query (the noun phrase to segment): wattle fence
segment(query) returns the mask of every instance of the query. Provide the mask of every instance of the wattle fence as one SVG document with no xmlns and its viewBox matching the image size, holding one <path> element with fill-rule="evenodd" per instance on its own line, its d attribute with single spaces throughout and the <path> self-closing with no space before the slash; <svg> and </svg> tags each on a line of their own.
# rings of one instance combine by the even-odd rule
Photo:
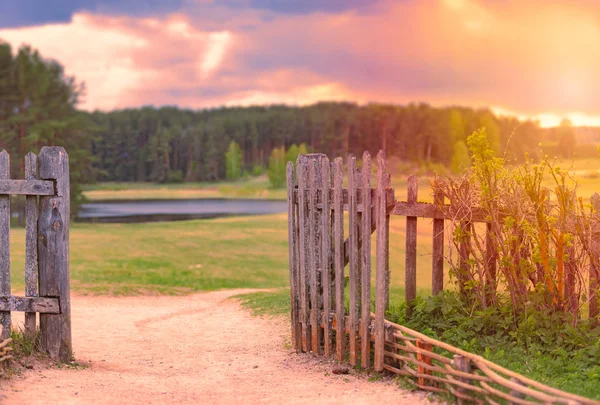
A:
<svg viewBox="0 0 600 405">
<path fill-rule="evenodd" d="M 434 204 L 417 203 L 417 178 L 409 177 L 407 202 L 397 202 L 386 167 L 385 155 L 380 151 L 375 161 L 376 183 L 372 188 L 371 181 L 373 168 L 370 153 L 364 152 L 360 169 L 354 156 L 348 157 L 346 177 L 341 157 L 332 162 L 323 154 L 300 155 L 295 165 L 289 161 L 287 168 L 292 345 L 297 352 L 310 352 L 348 362 L 353 366 L 380 372 L 385 371 L 408 377 L 416 387 L 429 391 L 452 393 L 462 402 L 528 404 L 600 404 L 595 401 L 548 387 L 490 362 L 481 357 L 461 350 L 385 319 L 385 312 L 389 305 L 390 270 L 389 265 L 389 228 L 391 215 L 406 216 L 406 245 L 405 298 L 408 303 L 416 297 L 417 217 L 431 218 L 433 222 L 432 277 L 432 291 L 435 295 L 443 289 L 444 261 L 444 224 L 446 217 L 443 198 L 436 194 Z M 371 261 L 371 236 L 375 232 L 375 269 Z M 372 310 L 372 290 L 376 293 Z M 375 285 L 371 286 L 373 269 Z"/>
</svg>

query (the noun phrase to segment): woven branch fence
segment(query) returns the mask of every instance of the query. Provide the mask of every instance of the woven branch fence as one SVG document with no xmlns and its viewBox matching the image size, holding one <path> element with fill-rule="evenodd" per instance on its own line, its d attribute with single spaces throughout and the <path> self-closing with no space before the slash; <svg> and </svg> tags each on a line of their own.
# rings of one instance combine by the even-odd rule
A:
<svg viewBox="0 0 600 405">
<path fill-rule="evenodd" d="M 347 162 L 347 187 L 344 187 L 343 159 L 337 158 L 332 162 L 323 154 L 300 155 L 295 165 L 289 161 L 287 168 L 292 345 L 297 352 L 310 352 L 348 362 L 353 366 L 405 376 L 417 387 L 428 391 L 453 394 L 461 403 L 494 404 L 600 404 L 599 402 L 551 388 L 499 366 L 481 357 L 428 337 L 416 331 L 385 320 L 385 312 L 389 305 L 389 215 L 407 216 L 405 297 L 409 301 L 416 297 L 416 217 L 433 218 L 432 290 L 435 294 L 443 289 L 443 252 L 444 214 L 439 209 L 438 195 L 435 204 L 417 203 L 416 180 L 409 181 L 408 202 L 396 202 L 389 175 L 386 171 L 384 152 L 379 152 L 376 161 L 376 186 L 371 188 L 372 166 L 370 153 L 364 152 L 360 170 L 355 157 L 351 155 Z M 375 306 L 372 312 L 372 289 L 371 236 L 376 233 Z M 349 293 L 349 310 L 346 310 L 345 293 Z M 347 223 L 348 238 L 343 234 Z"/>
</svg>

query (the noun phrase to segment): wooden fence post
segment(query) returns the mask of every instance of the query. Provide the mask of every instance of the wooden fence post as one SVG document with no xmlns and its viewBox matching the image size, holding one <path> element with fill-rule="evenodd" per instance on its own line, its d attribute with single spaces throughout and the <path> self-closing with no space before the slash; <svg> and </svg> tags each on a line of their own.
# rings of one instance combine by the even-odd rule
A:
<svg viewBox="0 0 600 405">
<path fill-rule="evenodd" d="M 407 306 L 407 316 L 412 315 L 412 302 L 416 297 L 416 266 L 417 254 L 416 250 L 417 246 L 417 217 L 407 216 L 406 219 L 406 236 L 405 269 L 405 299 Z M 417 203 L 418 185 L 418 179 L 414 174 L 408 177 L 407 186 L 407 203 Z"/>
<path fill-rule="evenodd" d="M 40 178 L 44 180 L 51 180 L 55 182 L 55 196 L 41 196 L 40 201 L 40 212 L 38 228 L 39 284 L 40 297 L 54 297 L 59 299 L 60 314 L 40 314 L 41 346 L 53 360 L 67 362 L 72 360 L 71 314 L 70 307 L 69 236 L 70 212 L 69 158 L 63 147 L 43 147 L 39 156 L 39 168 Z"/>
<path fill-rule="evenodd" d="M 10 221 L 11 217 L 10 210 L 10 195 L 0 195 L 0 295 L 8 296 L 11 294 L 10 271 Z M 3 327 L 0 337 L 0 341 L 10 337 L 11 331 L 11 315 L 10 311 L 0 311 L 0 323 Z M 10 179 L 10 162 L 8 153 L 3 149 L 0 153 L 0 180 Z"/>
<path fill-rule="evenodd" d="M 491 223 L 486 223 L 485 267 L 485 290 L 486 304 L 489 306 L 496 302 L 497 278 L 497 271 L 496 266 L 497 256 L 494 239 L 492 225 Z"/>
<path fill-rule="evenodd" d="M 325 155 L 319 162 L 321 166 L 321 199 L 322 203 L 321 216 L 321 262 L 320 260 L 323 308 L 324 328 L 323 332 L 324 336 L 324 353 L 328 358 L 331 354 L 332 333 L 331 316 L 331 235 L 331 211 L 329 201 L 330 179 L 331 181 L 330 170 L 330 161 Z"/>
<path fill-rule="evenodd" d="M 287 178 L 288 225 L 289 260 L 290 274 L 290 293 L 292 342 L 293 349 L 297 352 L 301 352 L 301 329 L 299 328 L 298 313 L 299 292 L 298 290 L 299 278 L 298 274 L 299 270 L 298 265 L 298 249 L 297 230 L 296 205 L 293 198 L 295 185 L 294 178 L 294 164 L 288 161 L 286 170 Z"/>
<path fill-rule="evenodd" d="M 443 291 L 444 271 L 444 219 L 433 219 L 433 237 L 432 260 L 432 295 L 436 295 Z M 444 196 L 442 190 L 434 190 L 434 204 L 441 206 L 444 204 Z"/>
<path fill-rule="evenodd" d="M 343 192 L 343 168 L 342 159 L 338 157 L 334 161 L 334 181 L 333 185 L 334 191 L 334 204 L 333 208 L 334 220 L 334 256 L 335 278 L 335 294 L 336 316 L 336 350 L 337 360 L 340 361 L 344 360 L 345 350 L 344 344 L 345 340 L 345 314 L 344 291 L 345 287 L 344 262 L 344 215 Z"/>
<path fill-rule="evenodd" d="M 371 343 L 369 326 L 371 322 L 371 223 L 372 219 L 371 212 L 371 154 L 366 150 L 363 154 L 361 174 L 362 207 L 363 207 L 361 220 L 362 244 L 361 281 L 361 322 L 362 326 L 361 343 L 361 368 L 370 368 L 370 360 L 371 352 L 370 347 Z"/>
<path fill-rule="evenodd" d="M 417 360 L 430 366 L 432 365 L 432 358 L 427 355 L 421 351 L 417 352 Z M 423 340 L 416 340 L 416 347 L 425 351 L 432 351 L 433 347 L 431 343 L 422 341 Z M 432 371 L 428 368 L 418 364 L 417 368 L 418 374 L 425 375 L 431 375 Z M 426 386 L 431 385 L 431 380 L 423 376 L 418 376 L 418 384 L 422 387 Z"/>
<path fill-rule="evenodd" d="M 455 354 L 453 357 L 453 364 L 455 369 L 462 372 L 471 374 L 472 369 L 470 360 L 462 355 Z M 457 387 L 456 390 L 459 394 L 466 394 L 467 390 L 462 387 Z M 457 377 L 458 380 L 465 383 L 469 384 L 472 382 L 467 378 L 461 377 Z M 468 403 L 464 399 L 459 396 L 458 400 L 458 404 L 461 405 Z"/>
<path fill-rule="evenodd" d="M 30 195 L 26 197 L 25 215 L 26 237 L 25 285 L 25 293 L 27 297 L 38 297 L 38 253 L 37 249 L 38 233 L 38 218 L 39 214 L 38 207 L 38 197 Z M 37 180 L 37 156 L 30 152 L 25 157 L 25 180 Z M 35 338 L 36 330 L 36 312 L 31 313 L 25 313 L 25 334 L 31 339 Z"/>
<path fill-rule="evenodd" d="M 308 162 L 304 155 L 300 155 L 297 159 L 296 168 L 296 174 L 298 185 L 298 222 L 299 234 L 298 241 L 299 248 L 298 252 L 299 260 L 299 288 L 300 292 L 299 313 L 299 320 L 301 323 L 302 334 L 301 332 L 302 351 L 306 352 L 310 351 L 310 341 L 309 308 L 309 291 L 308 286 L 310 281 L 309 260 L 309 250 L 308 241 L 309 227 L 307 213 L 307 204 L 306 197 L 308 178 Z"/>
<path fill-rule="evenodd" d="M 385 169 L 385 152 L 380 151 L 377 157 L 376 217 L 377 225 L 376 248 L 376 280 L 375 336 L 375 346 L 374 365 L 375 371 L 379 372 L 383 370 L 384 363 L 385 341 L 385 311 L 388 304 L 389 290 L 388 280 L 389 250 L 389 217 L 387 214 L 387 185 Z"/>
<path fill-rule="evenodd" d="M 357 202 L 358 197 L 357 193 L 356 158 L 351 154 L 348 159 L 348 196 L 349 218 L 349 239 L 350 243 L 349 248 L 349 274 L 350 278 L 349 283 L 350 304 L 349 319 L 349 338 L 350 364 L 356 367 L 358 360 L 358 314 L 359 304 L 358 300 L 359 290 L 359 259 L 358 252 L 359 248 L 358 239 L 359 231 L 358 227 Z"/>
</svg>

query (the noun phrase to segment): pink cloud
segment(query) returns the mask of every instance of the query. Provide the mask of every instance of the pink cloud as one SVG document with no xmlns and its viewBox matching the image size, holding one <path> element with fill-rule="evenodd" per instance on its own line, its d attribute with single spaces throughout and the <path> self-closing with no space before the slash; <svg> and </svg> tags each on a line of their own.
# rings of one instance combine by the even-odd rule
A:
<svg viewBox="0 0 600 405">
<path fill-rule="evenodd" d="M 43 55 L 57 59 L 66 66 L 67 71 L 87 83 L 88 95 L 82 107 L 106 109 L 147 104 L 174 104 L 194 108 L 221 105 L 282 102 L 300 104 L 324 100 L 386 101 L 394 102 L 426 101 L 435 104 L 463 104 L 494 107 L 527 115 L 569 114 L 580 117 L 600 115 L 600 81 L 595 77 L 600 65 L 600 20 L 596 17 L 600 8 L 590 0 L 572 2 L 532 1 L 423 0 L 419 1 L 381 1 L 368 9 L 298 14 L 280 14 L 246 8 L 232 9 L 209 2 L 202 5 L 202 13 L 190 5 L 189 12 L 150 18 L 118 17 L 85 13 L 75 14 L 71 22 L 19 29 L 0 30 L 0 37 L 15 45 L 25 42 L 39 49 Z"/>
</svg>

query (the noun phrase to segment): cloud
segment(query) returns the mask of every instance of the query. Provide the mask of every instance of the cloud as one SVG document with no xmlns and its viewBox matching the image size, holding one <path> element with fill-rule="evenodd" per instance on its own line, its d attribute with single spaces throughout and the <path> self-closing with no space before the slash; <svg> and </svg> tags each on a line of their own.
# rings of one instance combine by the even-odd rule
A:
<svg viewBox="0 0 600 405">
<path fill-rule="evenodd" d="M 219 105 L 282 102 L 300 104 L 326 100 L 341 100 L 395 102 L 425 101 L 437 105 L 457 104 L 494 107 L 499 111 L 514 111 L 521 115 L 546 117 L 570 114 L 583 121 L 588 117 L 600 116 L 600 84 L 596 72 L 600 70 L 600 18 L 600 5 L 590 0 L 565 1 L 421 0 L 357 2 L 287 2 L 252 0 L 220 2 L 205 0 L 183 0 L 176 8 L 140 17 L 114 11 L 75 13 L 69 22 L 17 29 L 0 29 L 0 36 L 15 45 L 26 42 L 39 49 L 43 55 L 60 60 L 68 71 L 87 83 L 88 97 L 83 107 L 108 109 L 127 106 L 174 104 L 194 108 Z"/>
</svg>

